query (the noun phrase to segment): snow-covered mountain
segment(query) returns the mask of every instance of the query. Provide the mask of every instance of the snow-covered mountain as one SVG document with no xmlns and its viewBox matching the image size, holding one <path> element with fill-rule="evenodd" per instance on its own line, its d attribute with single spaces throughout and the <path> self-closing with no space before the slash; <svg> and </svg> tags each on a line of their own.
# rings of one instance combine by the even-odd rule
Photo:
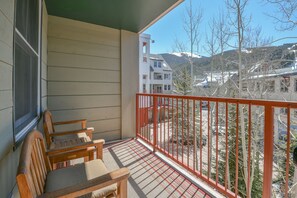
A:
<svg viewBox="0 0 297 198">
<path fill-rule="evenodd" d="M 179 57 L 191 57 L 191 53 L 189 52 L 174 52 L 172 53 L 168 53 Z M 192 53 L 192 57 L 195 58 L 202 58 L 202 56 L 201 55 L 193 54 Z"/>
<path fill-rule="evenodd" d="M 174 67 L 178 65 L 185 64 L 189 62 L 189 58 L 191 55 L 191 53 L 187 52 L 175 52 L 173 53 L 167 53 L 161 54 L 162 56 L 170 66 Z M 193 62 L 196 62 L 201 59 L 206 58 L 200 55 L 194 54 L 193 54 Z"/>
</svg>

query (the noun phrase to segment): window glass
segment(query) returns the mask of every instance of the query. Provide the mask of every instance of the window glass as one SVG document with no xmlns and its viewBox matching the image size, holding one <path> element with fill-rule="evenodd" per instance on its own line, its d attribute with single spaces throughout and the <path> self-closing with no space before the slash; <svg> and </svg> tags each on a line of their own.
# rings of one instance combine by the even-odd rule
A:
<svg viewBox="0 0 297 198">
<path fill-rule="evenodd" d="M 273 80 L 269 80 L 271 81 L 266 81 L 265 84 L 265 90 L 264 91 L 270 92 L 274 92 L 275 90 L 275 81 Z"/>
<path fill-rule="evenodd" d="M 280 91 L 283 92 L 288 92 L 288 88 L 290 87 L 290 78 L 288 77 L 283 78 L 285 79 L 281 79 L 280 84 Z"/>
<path fill-rule="evenodd" d="M 17 1 L 16 12 L 16 28 L 20 33 L 24 39 L 28 42 L 35 51 L 37 51 L 38 45 L 38 23 L 39 7 L 38 0 L 19 0 Z"/>
<path fill-rule="evenodd" d="M 159 60 L 158 65 L 158 67 L 161 68 L 161 62 Z"/>
<path fill-rule="evenodd" d="M 16 5 L 16 24 L 14 44 L 14 123 L 16 139 L 20 138 L 28 131 L 24 131 L 24 129 L 28 130 L 33 127 L 38 116 L 38 91 L 39 77 L 38 73 L 39 61 L 39 52 L 38 48 L 39 42 L 39 0 L 17 0 Z"/>
</svg>

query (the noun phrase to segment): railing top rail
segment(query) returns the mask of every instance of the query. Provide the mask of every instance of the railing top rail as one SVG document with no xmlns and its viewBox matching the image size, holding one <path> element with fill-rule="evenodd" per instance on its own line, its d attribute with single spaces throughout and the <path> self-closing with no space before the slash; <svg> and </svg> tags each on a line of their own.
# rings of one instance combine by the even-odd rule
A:
<svg viewBox="0 0 297 198">
<path fill-rule="evenodd" d="M 232 103 L 247 104 L 261 106 L 280 107 L 284 107 L 297 108 L 297 100 L 296 102 L 290 101 L 286 101 L 266 100 L 262 100 L 235 98 L 228 98 L 216 97 L 196 96 L 175 95 L 163 94 L 152 94 L 140 93 L 135 94 L 138 96 L 153 96 L 171 98 L 183 99 L 198 100 L 214 102 Z"/>
</svg>

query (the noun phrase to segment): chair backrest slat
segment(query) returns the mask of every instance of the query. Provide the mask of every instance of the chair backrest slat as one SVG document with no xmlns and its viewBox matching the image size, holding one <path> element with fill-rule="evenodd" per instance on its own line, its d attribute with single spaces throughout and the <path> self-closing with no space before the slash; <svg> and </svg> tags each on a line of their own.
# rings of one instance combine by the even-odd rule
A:
<svg viewBox="0 0 297 198">
<path fill-rule="evenodd" d="M 35 165 L 33 161 L 33 159 L 31 160 L 30 169 L 32 177 L 35 190 L 37 194 L 37 195 L 41 195 L 40 187 L 39 186 L 37 177 L 38 177 L 35 169 Z"/>
<path fill-rule="evenodd" d="M 49 147 L 52 141 L 50 135 L 51 134 L 55 132 L 54 125 L 53 127 L 52 115 L 49 110 L 45 110 L 43 115 L 44 123 L 44 131 L 46 139 L 47 145 Z"/>
<path fill-rule="evenodd" d="M 43 182 L 43 186 L 45 183 L 45 181 L 47 172 L 46 167 L 44 162 L 43 164 L 44 160 L 41 148 L 40 141 L 37 141 L 37 155 L 38 159 L 41 163 L 40 162 L 41 174 Z"/>
<path fill-rule="evenodd" d="M 35 170 L 37 178 L 37 179 L 39 190 L 42 194 L 44 190 L 43 191 L 44 184 L 42 183 L 44 183 L 42 176 L 41 168 L 41 164 L 42 162 L 38 159 L 37 152 L 37 141 L 39 140 L 35 140 L 34 144 L 32 145 L 33 147 L 32 157 L 33 163 Z"/>
<path fill-rule="evenodd" d="M 45 154 L 45 150 L 43 141 L 43 137 L 41 133 L 37 131 L 33 131 L 28 134 L 24 141 L 19 164 L 17 177 L 17 181 L 21 197 L 36 197 L 44 193 L 45 182 L 47 174 L 51 169 L 48 157 Z M 28 192 L 28 188 L 29 188 L 31 192 Z"/>
</svg>

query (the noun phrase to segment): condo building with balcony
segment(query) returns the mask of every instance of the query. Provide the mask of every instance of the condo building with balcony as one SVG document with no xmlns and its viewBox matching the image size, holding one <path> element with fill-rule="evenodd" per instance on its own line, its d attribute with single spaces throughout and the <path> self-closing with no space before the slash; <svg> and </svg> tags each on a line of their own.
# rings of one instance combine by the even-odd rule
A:
<svg viewBox="0 0 297 198">
<path fill-rule="evenodd" d="M 172 91 L 172 70 L 168 63 L 164 59 L 161 55 L 151 54 L 150 51 L 151 36 L 147 34 L 140 34 L 139 39 L 139 93 L 163 93 L 170 94 Z"/>
<path fill-rule="evenodd" d="M 168 94 L 172 92 L 172 70 L 168 63 L 167 63 L 161 55 L 155 55 L 151 54 L 150 57 L 150 89 L 151 93 L 166 93 Z"/>
</svg>

